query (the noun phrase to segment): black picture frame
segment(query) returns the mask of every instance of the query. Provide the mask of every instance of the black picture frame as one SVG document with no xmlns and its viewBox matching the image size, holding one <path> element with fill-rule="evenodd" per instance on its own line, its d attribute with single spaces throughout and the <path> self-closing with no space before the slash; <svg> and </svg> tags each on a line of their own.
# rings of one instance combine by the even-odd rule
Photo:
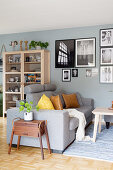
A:
<svg viewBox="0 0 113 170">
<path fill-rule="evenodd" d="M 100 37 L 99 35 L 100 39 L 99 37 L 100 41 L 100 47 L 113 47 L 113 28 L 107 28 L 103 29 L 100 29 L 100 35 L 99 33 Z M 110 37 L 108 35 L 106 38 L 106 43 L 105 41 L 103 42 L 102 43 L 102 39 L 105 39 L 105 37 L 103 37 L 102 36 L 102 32 L 106 32 L 104 34 L 107 33 L 109 31 L 111 31 L 111 35 L 112 33 L 111 38 L 112 42 L 111 44 L 107 42 L 107 40 L 108 42 Z M 106 35 L 103 35 L 104 36 Z"/>
<path fill-rule="evenodd" d="M 78 77 L 78 69 L 72 69 L 72 77 Z"/>
<path fill-rule="evenodd" d="M 65 39 L 63 40 L 56 40 L 55 43 L 55 68 L 74 68 L 75 64 L 75 39 Z"/>
<path fill-rule="evenodd" d="M 91 37 L 87 38 L 83 38 L 77 39 L 75 41 L 75 52 L 76 50 L 75 57 L 75 64 L 76 68 L 92 68 L 96 67 L 96 37 Z M 85 48 L 84 46 L 86 46 L 86 50 Z M 88 44 L 89 42 L 89 46 Z M 78 54 L 79 53 L 81 54 Z"/>
<path fill-rule="evenodd" d="M 62 69 L 62 82 L 71 82 L 71 69 Z"/>
</svg>

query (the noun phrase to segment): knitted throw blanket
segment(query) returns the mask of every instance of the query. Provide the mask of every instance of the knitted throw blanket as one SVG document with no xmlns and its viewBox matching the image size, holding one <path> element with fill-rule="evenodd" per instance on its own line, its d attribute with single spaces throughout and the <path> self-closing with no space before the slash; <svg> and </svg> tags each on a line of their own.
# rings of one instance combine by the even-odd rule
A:
<svg viewBox="0 0 113 170">
<path fill-rule="evenodd" d="M 85 136 L 85 132 L 86 120 L 84 115 L 85 114 L 75 109 L 67 109 L 65 110 L 69 112 L 69 116 L 71 117 L 75 117 L 79 119 L 79 124 L 76 135 L 76 141 L 90 141 L 91 140 L 90 136 Z"/>
</svg>

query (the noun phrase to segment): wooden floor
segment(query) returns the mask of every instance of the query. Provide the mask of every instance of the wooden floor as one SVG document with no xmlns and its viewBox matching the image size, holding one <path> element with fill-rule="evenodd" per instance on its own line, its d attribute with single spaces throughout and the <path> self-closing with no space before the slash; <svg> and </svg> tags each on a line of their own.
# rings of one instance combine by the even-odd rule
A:
<svg viewBox="0 0 113 170">
<path fill-rule="evenodd" d="M 45 156 L 45 160 L 42 160 L 41 157 L 41 153 L 39 148 L 35 148 L 22 146 L 21 145 L 19 151 L 16 150 L 16 148 L 12 148 L 12 151 L 10 155 L 8 155 L 8 146 L 6 142 L 6 121 L 6 117 L 4 121 L 1 117 L 0 120 L 0 170 L 6 170 L 4 169 L 11 170 L 22 170 L 26 169 L 30 170 L 34 169 L 41 170 L 112 170 L 113 168 L 113 164 L 108 162 L 92 160 L 89 159 L 72 157 L 65 156 L 61 154 L 52 154 L 50 155 L 46 149 L 44 150 Z"/>
</svg>

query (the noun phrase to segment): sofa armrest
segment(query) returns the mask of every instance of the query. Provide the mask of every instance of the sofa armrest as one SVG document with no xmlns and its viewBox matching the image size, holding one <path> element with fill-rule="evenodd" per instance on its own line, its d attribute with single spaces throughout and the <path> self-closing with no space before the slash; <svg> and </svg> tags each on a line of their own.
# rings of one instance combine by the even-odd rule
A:
<svg viewBox="0 0 113 170">
<path fill-rule="evenodd" d="M 90 106 L 92 106 L 92 109 L 94 109 L 94 100 L 90 98 L 82 98 L 83 105 Z"/>
<path fill-rule="evenodd" d="M 69 133 L 70 135 L 69 128 L 69 115 L 67 111 L 61 110 L 40 110 L 38 111 L 34 110 L 34 120 L 47 120 L 47 124 L 48 132 L 50 140 L 50 144 L 52 149 L 60 150 L 64 150 L 67 145 L 69 145 Z M 7 114 L 7 143 L 9 143 L 11 135 L 12 127 L 12 120 L 17 117 L 23 118 L 24 117 L 23 113 L 25 112 L 19 112 L 19 108 L 14 108 L 12 109 L 8 109 Z M 18 140 L 14 140 L 13 143 L 16 143 L 17 141 Z"/>
</svg>

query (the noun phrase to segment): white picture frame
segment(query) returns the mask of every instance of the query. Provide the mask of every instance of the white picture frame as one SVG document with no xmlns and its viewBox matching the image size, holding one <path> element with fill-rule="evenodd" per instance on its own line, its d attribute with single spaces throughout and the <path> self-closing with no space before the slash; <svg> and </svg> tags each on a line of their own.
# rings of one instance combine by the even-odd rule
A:
<svg viewBox="0 0 113 170">
<path fill-rule="evenodd" d="M 113 48 L 107 48 L 109 47 L 105 48 L 101 48 L 101 53 L 100 64 L 103 65 L 113 65 Z"/>
<path fill-rule="evenodd" d="M 100 83 L 113 83 L 113 66 L 101 66 L 100 69 Z"/>
<path fill-rule="evenodd" d="M 104 46 L 109 47 L 113 46 L 113 28 L 109 29 L 101 29 L 100 32 L 100 46 L 102 47 L 106 47 Z"/>
<path fill-rule="evenodd" d="M 76 40 L 75 47 L 76 45 L 76 49 L 75 62 L 76 67 L 83 68 L 95 67 L 96 65 L 96 39 L 95 37 L 93 38 L 88 38 L 80 39 Z"/>
<path fill-rule="evenodd" d="M 70 82 L 71 80 L 71 69 L 62 69 L 62 82 Z"/>
</svg>

